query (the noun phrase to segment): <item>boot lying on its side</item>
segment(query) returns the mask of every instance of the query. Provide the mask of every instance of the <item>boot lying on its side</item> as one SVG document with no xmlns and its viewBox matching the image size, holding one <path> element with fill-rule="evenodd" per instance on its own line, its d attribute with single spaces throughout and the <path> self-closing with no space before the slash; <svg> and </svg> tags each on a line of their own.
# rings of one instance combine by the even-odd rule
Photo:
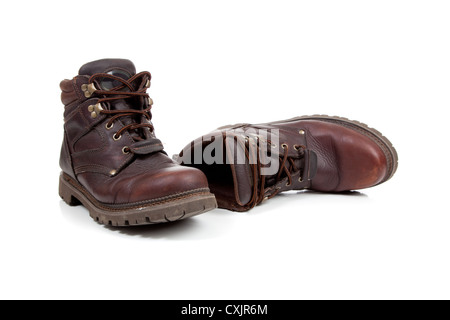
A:
<svg viewBox="0 0 450 320">
<path fill-rule="evenodd" d="M 339 192 L 367 188 L 383 183 L 393 176 L 397 168 L 398 156 L 390 141 L 379 132 L 359 122 L 343 118 L 317 115 L 300 117 L 288 120 L 257 125 L 241 124 L 223 127 L 192 142 L 177 157 L 179 162 L 187 166 L 198 168 L 204 172 L 208 179 L 211 191 L 215 194 L 219 207 L 235 211 L 246 211 L 283 191 L 308 189 L 326 192 Z"/>
</svg>

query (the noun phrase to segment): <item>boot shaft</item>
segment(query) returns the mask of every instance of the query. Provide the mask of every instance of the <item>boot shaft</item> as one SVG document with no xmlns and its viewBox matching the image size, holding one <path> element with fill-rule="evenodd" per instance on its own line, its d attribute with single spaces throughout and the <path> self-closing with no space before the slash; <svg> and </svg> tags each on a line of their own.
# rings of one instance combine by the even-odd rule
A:
<svg viewBox="0 0 450 320">
<path fill-rule="evenodd" d="M 61 91 L 61 100 L 65 107 L 64 112 L 64 139 L 61 154 L 60 164 L 62 169 L 73 177 L 82 172 L 92 172 L 114 176 L 132 160 L 136 154 L 149 154 L 162 151 L 163 147 L 160 141 L 154 136 L 150 110 L 152 101 L 145 92 L 150 85 L 151 75 L 146 72 L 136 75 L 135 68 L 131 61 L 119 59 L 106 59 L 89 63 L 80 68 L 79 75 L 70 80 L 63 80 L 60 85 Z"/>
</svg>

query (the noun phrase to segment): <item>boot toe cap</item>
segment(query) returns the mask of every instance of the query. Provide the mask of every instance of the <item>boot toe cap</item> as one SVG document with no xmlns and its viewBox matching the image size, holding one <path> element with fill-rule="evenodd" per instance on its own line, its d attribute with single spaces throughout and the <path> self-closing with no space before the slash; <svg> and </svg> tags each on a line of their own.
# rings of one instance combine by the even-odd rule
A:
<svg viewBox="0 0 450 320">
<path fill-rule="evenodd" d="M 201 171 L 194 168 L 176 166 L 150 173 L 144 173 L 135 178 L 130 184 L 123 184 L 117 194 L 116 203 L 125 202 L 130 203 L 149 200 L 159 200 L 163 201 L 167 198 L 186 195 L 204 190 L 208 188 L 207 180 L 205 176 Z"/>
<path fill-rule="evenodd" d="M 327 123 L 315 124 L 319 129 L 315 134 L 315 139 L 312 148 L 318 155 L 318 167 L 316 176 L 313 181 L 312 185 L 312 189 L 320 191 L 331 192 L 338 192 L 351 190 L 368 188 L 384 182 L 387 178 L 389 168 L 386 151 L 382 141 L 377 141 L 360 131 L 335 124 Z"/>
<path fill-rule="evenodd" d="M 337 153 L 337 160 L 339 176 L 339 182 L 335 191 L 342 191 L 358 189 L 362 189 L 374 186 L 385 181 L 388 169 L 387 158 L 381 146 L 370 138 L 362 135 L 353 135 L 343 136 L 336 149 Z"/>
</svg>

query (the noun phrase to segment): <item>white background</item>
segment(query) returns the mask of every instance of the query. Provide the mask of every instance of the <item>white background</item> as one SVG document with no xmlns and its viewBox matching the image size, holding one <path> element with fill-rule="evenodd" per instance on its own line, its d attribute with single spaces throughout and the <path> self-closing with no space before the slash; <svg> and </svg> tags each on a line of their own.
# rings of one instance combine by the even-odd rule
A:
<svg viewBox="0 0 450 320">
<path fill-rule="evenodd" d="M 450 53 L 450 2 L 441 1 L 108 1 L 11 1 L 4 4 L 0 13 L 1 51 L 1 165 L 0 298 L 151 299 L 450 299 L 449 133 Z M 245 214 L 218 210 L 178 223 L 129 229 L 110 229 L 92 221 L 83 207 L 68 208 L 58 197 L 59 154 L 63 128 L 59 81 L 76 75 L 81 64 L 105 57 L 133 59 L 139 71 L 148 70 L 154 75 L 150 92 L 154 102 L 154 124 L 170 155 L 179 152 L 189 141 L 217 127 L 235 122 L 264 122 L 317 113 L 343 116 L 365 122 L 383 132 L 396 145 L 400 160 L 398 173 L 386 184 L 351 195 L 296 193 L 282 195 Z"/>
</svg>

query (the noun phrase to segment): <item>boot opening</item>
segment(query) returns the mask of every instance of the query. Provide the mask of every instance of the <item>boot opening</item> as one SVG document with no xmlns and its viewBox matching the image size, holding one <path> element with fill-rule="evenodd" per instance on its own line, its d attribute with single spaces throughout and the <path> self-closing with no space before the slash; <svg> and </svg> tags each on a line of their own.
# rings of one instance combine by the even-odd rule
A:
<svg viewBox="0 0 450 320">
<path fill-rule="evenodd" d="M 217 140 L 214 138 L 193 142 L 186 150 L 186 155 L 180 155 L 183 157 L 190 157 L 190 164 L 186 164 L 200 170 L 205 174 L 208 180 L 210 190 L 216 197 L 219 207 L 235 211 L 244 211 L 246 206 L 251 200 L 253 192 L 253 176 L 251 167 L 248 161 L 245 146 L 242 142 L 238 143 L 236 139 L 226 139 L 222 141 Z M 200 147 L 202 152 L 200 158 L 198 147 Z M 197 159 L 194 158 L 197 153 Z"/>
<path fill-rule="evenodd" d="M 206 176 L 208 180 L 210 191 L 215 195 L 218 202 L 227 207 L 236 202 L 235 196 L 235 192 L 233 175 L 230 164 L 226 164 L 226 154 L 227 153 L 223 152 L 223 156 L 222 163 L 217 163 L 209 164 L 205 163 L 202 156 L 202 164 L 195 164 L 193 157 L 192 157 L 190 166 L 198 169 L 202 171 Z M 211 142 L 203 142 L 202 149 L 204 150 Z"/>
</svg>

